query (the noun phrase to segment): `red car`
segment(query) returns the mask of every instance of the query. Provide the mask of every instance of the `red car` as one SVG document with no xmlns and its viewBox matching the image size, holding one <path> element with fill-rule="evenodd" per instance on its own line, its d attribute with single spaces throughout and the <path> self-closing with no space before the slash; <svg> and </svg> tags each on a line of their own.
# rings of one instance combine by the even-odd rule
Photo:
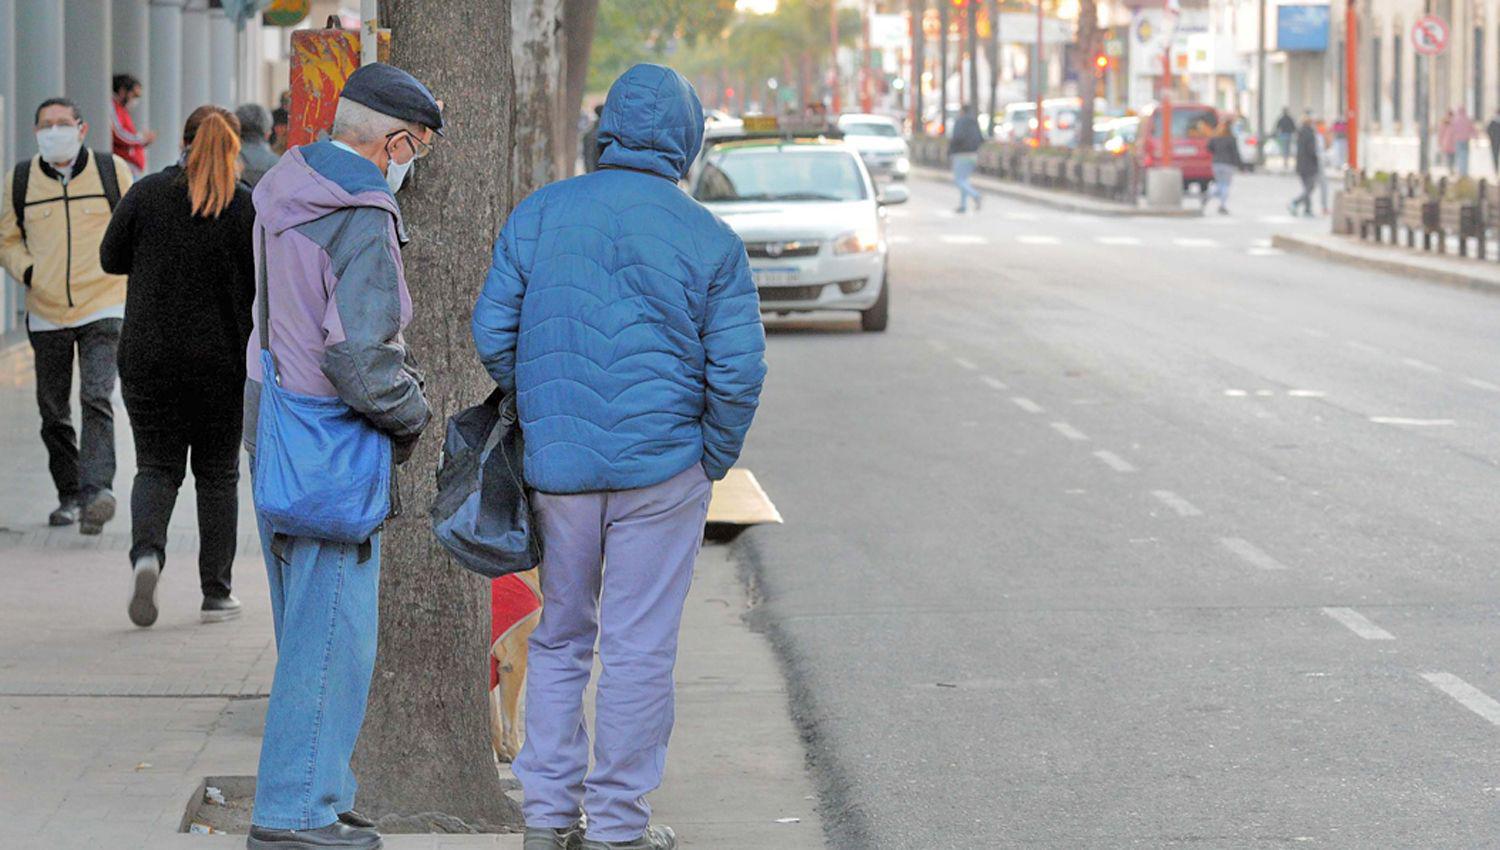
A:
<svg viewBox="0 0 1500 850">
<path fill-rule="evenodd" d="M 1212 178 L 1212 160 L 1207 147 L 1207 142 L 1218 123 L 1219 117 L 1215 108 L 1207 104 L 1189 103 L 1172 103 L 1172 141 L 1171 164 L 1182 170 L 1185 189 L 1196 182 L 1205 193 Z M 1160 104 L 1154 104 L 1143 110 L 1135 148 L 1142 168 L 1148 168 L 1163 164 L 1163 130 Z"/>
</svg>

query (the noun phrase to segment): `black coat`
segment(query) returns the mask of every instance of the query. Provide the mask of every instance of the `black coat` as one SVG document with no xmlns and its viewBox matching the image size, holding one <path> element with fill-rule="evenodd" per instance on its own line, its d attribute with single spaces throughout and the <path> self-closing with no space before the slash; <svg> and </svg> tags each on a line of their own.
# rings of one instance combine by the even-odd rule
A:
<svg viewBox="0 0 1500 850">
<path fill-rule="evenodd" d="M 972 116 L 960 115 L 953 126 L 949 144 L 949 155 L 974 153 L 982 146 L 984 139 L 977 118 Z"/>
<path fill-rule="evenodd" d="M 1295 132 L 1297 128 L 1297 124 L 1289 113 L 1283 113 L 1279 118 L 1275 126 L 1275 132 L 1278 134 L 1289 134 Z"/>
<path fill-rule="evenodd" d="M 105 272 L 129 275 L 124 321 L 118 351 L 118 370 L 124 386 L 150 392 L 191 391 L 237 403 L 242 394 L 255 281 L 252 236 L 255 216 L 249 189 L 237 184 L 233 201 L 216 219 L 192 215 L 185 173 L 176 166 L 138 180 L 120 202 L 101 243 L 100 256 Z"/>
<path fill-rule="evenodd" d="M 1207 147 L 1214 164 L 1239 167 L 1243 164 L 1239 152 L 1238 142 L 1235 137 L 1231 135 L 1215 135 L 1208 140 Z"/>
<path fill-rule="evenodd" d="M 1296 161 L 1296 171 L 1299 176 L 1308 177 L 1316 176 L 1321 169 L 1321 155 L 1320 146 L 1316 131 L 1311 124 L 1304 124 L 1297 131 L 1295 139 Z"/>
</svg>

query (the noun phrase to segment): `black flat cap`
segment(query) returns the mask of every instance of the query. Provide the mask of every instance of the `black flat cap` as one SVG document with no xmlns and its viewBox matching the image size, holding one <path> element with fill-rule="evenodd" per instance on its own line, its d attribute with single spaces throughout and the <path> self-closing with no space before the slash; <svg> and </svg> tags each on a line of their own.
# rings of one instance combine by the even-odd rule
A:
<svg viewBox="0 0 1500 850">
<path fill-rule="evenodd" d="M 353 72 L 345 83 L 341 96 L 383 114 L 427 127 L 442 135 L 443 119 L 438 103 L 429 90 L 408 72 L 385 63 L 372 63 L 360 67 Z"/>
</svg>

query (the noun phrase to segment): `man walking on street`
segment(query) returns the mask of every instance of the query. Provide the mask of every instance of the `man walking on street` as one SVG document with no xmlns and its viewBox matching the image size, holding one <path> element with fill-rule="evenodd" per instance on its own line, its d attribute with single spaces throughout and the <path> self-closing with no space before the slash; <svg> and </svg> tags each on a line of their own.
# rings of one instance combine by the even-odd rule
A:
<svg viewBox="0 0 1500 850">
<path fill-rule="evenodd" d="M 240 124 L 241 151 L 240 156 L 243 167 L 241 179 L 253 189 L 264 175 L 275 165 L 280 157 L 270 148 L 270 140 L 272 116 L 263 106 L 253 103 L 246 103 L 237 108 L 234 113 Z"/>
<path fill-rule="evenodd" d="M 1293 153 L 1292 146 L 1293 137 L 1298 128 L 1289 108 L 1284 107 L 1274 127 L 1277 139 L 1283 154 L 1284 168 L 1290 168 Z"/>
<path fill-rule="evenodd" d="M 702 536 L 711 487 L 736 461 L 756 408 L 766 368 L 758 299 L 742 240 L 677 186 L 700 151 L 704 125 L 701 104 L 690 84 L 675 71 L 656 65 L 636 65 L 614 83 L 606 100 L 599 137 L 603 145 L 597 172 L 541 188 L 517 206 L 502 229 L 472 322 L 478 355 L 502 391 L 516 394 L 525 447 L 525 468 L 543 548 L 540 574 L 545 605 L 529 646 L 525 744 L 513 767 L 524 789 L 525 850 L 669 850 L 677 845 L 671 829 L 651 824 L 646 796 L 660 785 L 673 718 L 673 672 L 681 615 Z M 597 692 L 593 773 L 582 699 L 592 668 L 596 637 L 603 665 Z M 587 835 L 579 842 L 578 823 L 587 810 Z"/>
<path fill-rule="evenodd" d="M 100 261 L 100 247 L 112 210 L 132 182 L 130 168 L 121 158 L 82 147 L 89 127 L 73 102 L 57 97 L 43 102 L 34 114 L 39 155 L 18 165 L 8 178 L 0 202 L 0 264 L 26 288 L 27 331 L 35 355 L 36 391 L 42 422 L 41 434 L 60 504 L 48 517 L 50 526 L 66 526 L 78 522 L 82 533 L 96 535 L 115 514 L 116 500 L 112 492 L 115 458 L 112 397 L 117 377 L 117 347 L 124 314 L 126 276 L 105 274 Z M 80 378 L 81 433 L 74 433 L 71 406 L 75 358 Z"/>
<path fill-rule="evenodd" d="M 960 192 L 960 202 L 956 212 L 966 213 L 968 200 L 972 197 L 976 212 L 981 208 L 982 194 L 971 184 L 971 178 L 977 167 L 977 153 L 985 140 L 977 120 L 975 106 L 966 103 L 952 130 L 949 145 L 949 152 L 955 183 Z"/>
<path fill-rule="evenodd" d="M 134 177 L 140 177 L 146 170 L 146 148 L 155 142 L 157 135 L 153 131 L 137 132 L 132 114 L 139 104 L 142 96 L 143 86 L 140 80 L 128 74 L 117 74 L 112 79 L 113 94 L 112 139 L 113 153 L 127 162 Z"/>
<path fill-rule="evenodd" d="M 401 331 L 412 313 L 399 247 L 406 237 L 395 195 L 415 160 L 426 154 L 443 124 L 439 103 L 412 75 L 383 63 L 360 66 L 348 79 L 336 108 L 331 139 L 292 149 L 265 175 L 254 194 L 259 287 L 246 361 L 244 442 L 253 457 L 264 380 L 260 350 L 269 346 L 280 387 L 291 393 L 339 400 L 393 441 L 395 462 L 402 463 L 431 417 L 419 374 L 408 361 Z M 260 535 L 267 568 L 278 656 L 263 738 L 248 847 L 252 850 L 321 847 L 376 849 L 382 841 L 369 822 L 353 812 L 356 783 L 349 764 L 362 725 L 375 658 L 380 556 L 379 530 L 361 545 L 278 533 L 260 516 Z M 294 459 L 308 476 L 327 475 L 325 466 L 341 459 L 305 454 Z"/>
<path fill-rule="evenodd" d="M 1295 139 L 1296 149 L 1296 172 L 1302 184 L 1303 190 L 1290 204 L 1291 215 L 1296 215 L 1299 206 L 1307 217 L 1312 217 L 1312 194 L 1317 187 L 1319 174 L 1322 168 L 1322 146 L 1310 111 L 1305 114 L 1303 122 L 1297 130 Z"/>
</svg>

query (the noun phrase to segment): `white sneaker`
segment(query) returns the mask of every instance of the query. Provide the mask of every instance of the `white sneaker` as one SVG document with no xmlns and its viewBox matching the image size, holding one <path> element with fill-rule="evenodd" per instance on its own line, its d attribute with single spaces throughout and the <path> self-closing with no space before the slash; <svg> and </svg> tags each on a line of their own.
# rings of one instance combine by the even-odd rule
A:
<svg viewBox="0 0 1500 850">
<path fill-rule="evenodd" d="M 156 596 L 161 567 L 155 555 L 145 555 L 135 561 L 133 569 L 133 592 L 128 608 L 129 617 L 134 624 L 140 627 L 150 627 L 157 619 L 159 613 Z"/>
</svg>

